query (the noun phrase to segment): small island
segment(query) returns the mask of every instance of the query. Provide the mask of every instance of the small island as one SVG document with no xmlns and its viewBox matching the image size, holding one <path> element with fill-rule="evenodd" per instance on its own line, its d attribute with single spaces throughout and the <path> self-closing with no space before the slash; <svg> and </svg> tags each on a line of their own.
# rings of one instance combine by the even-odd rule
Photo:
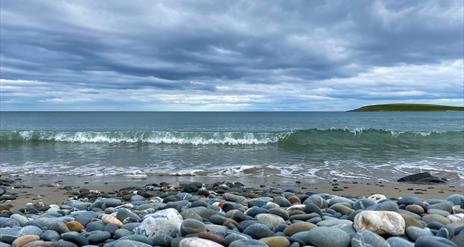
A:
<svg viewBox="0 0 464 247">
<path fill-rule="evenodd" d="M 348 112 L 380 112 L 403 111 L 464 111 L 464 107 L 460 106 L 448 106 L 444 105 L 426 104 L 414 104 L 400 103 L 395 104 L 381 104 L 364 106 L 350 111 Z"/>
</svg>

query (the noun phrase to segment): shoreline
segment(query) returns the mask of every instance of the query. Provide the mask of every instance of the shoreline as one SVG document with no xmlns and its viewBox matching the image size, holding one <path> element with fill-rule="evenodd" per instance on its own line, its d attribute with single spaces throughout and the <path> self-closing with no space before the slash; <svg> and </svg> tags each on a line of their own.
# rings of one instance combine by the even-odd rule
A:
<svg viewBox="0 0 464 247">
<path fill-rule="evenodd" d="M 95 190 L 107 193 L 115 193 L 120 189 L 128 187 L 141 187 L 153 183 L 167 183 L 174 186 L 178 186 L 183 183 L 200 182 L 206 184 L 233 182 L 241 182 L 245 187 L 263 189 L 282 188 L 299 191 L 306 193 L 328 193 L 339 196 L 346 196 L 360 198 L 367 197 L 373 194 L 383 194 L 389 198 L 399 198 L 405 196 L 416 196 L 421 199 L 440 198 L 464 191 L 464 187 L 457 183 L 449 184 L 420 184 L 366 180 L 338 179 L 326 180 L 311 178 L 304 178 L 292 179 L 285 177 L 255 177 L 251 176 L 241 177 L 216 177 L 194 176 L 154 176 L 142 177 L 120 176 L 62 176 L 28 175 L 20 176 L 7 176 L 16 182 L 10 186 L 6 186 L 7 191 L 15 193 L 16 199 L 0 202 L 0 204 L 10 204 L 16 207 L 22 207 L 29 202 L 42 202 L 46 204 L 57 204 L 72 197 L 81 189 Z"/>
</svg>

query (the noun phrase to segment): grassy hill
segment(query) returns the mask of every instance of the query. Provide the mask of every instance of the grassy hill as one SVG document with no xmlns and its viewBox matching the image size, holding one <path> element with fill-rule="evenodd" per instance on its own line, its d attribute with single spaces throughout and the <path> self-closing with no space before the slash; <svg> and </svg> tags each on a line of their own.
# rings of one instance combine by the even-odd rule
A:
<svg viewBox="0 0 464 247">
<path fill-rule="evenodd" d="M 397 104 L 388 104 L 370 105 L 361 107 L 350 111 L 353 112 L 369 112 L 390 111 L 464 111 L 464 107 L 454 106 L 437 105 L 431 104 L 404 104 L 401 103 Z"/>
</svg>

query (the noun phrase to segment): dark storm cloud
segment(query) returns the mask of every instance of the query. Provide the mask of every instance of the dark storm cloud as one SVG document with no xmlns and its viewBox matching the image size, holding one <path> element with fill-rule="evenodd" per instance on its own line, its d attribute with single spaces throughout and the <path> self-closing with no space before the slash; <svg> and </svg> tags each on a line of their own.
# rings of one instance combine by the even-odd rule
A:
<svg viewBox="0 0 464 247">
<path fill-rule="evenodd" d="M 230 1 L 223 2 L 209 1 L 27 1 L 1 0 L 1 52 L 2 108 L 11 109 L 30 107 L 37 109 L 57 108 L 67 109 L 108 107 L 108 103 L 116 100 L 128 109 L 183 109 L 190 110 L 189 106 L 205 105 L 203 109 L 239 109 L 291 109 L 312 110 L 324 107 L 330 101 L 334 109 L 345 109 L 352 107 L 342 103 L 353 99 L 352 106 L 365 101 L 382 101 L 409 100 L 456 104 L 462 104 L 462 73 L 464 10 L 462 1 Z M 430 74 L 421 76 L 426 68 Z M 312 101 L 311 108 L 304 105 Z"/>
</svg>

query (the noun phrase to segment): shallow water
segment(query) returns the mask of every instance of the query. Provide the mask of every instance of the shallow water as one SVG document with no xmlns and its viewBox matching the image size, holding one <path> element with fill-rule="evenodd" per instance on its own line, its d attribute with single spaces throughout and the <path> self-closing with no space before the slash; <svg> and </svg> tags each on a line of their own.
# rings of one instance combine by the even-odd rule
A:
<svg viewBox="0 0 464 247">
<path fill-rule="evenodd" d="M 197 112 L 46 112 L 0 112 L 0 173 L 23 174 L 114 176 L 185 175 L 212 176 L 259 176 L 316 179 L 336 178 L 375 179 L 391 181 L 410 173 L 422 171 L 431 171 L 448 178 L 453 182 L 460 183 L 464 177 L 464 112 L 381 112 L 374 113 L 358 112 Z"/>
</svg>

